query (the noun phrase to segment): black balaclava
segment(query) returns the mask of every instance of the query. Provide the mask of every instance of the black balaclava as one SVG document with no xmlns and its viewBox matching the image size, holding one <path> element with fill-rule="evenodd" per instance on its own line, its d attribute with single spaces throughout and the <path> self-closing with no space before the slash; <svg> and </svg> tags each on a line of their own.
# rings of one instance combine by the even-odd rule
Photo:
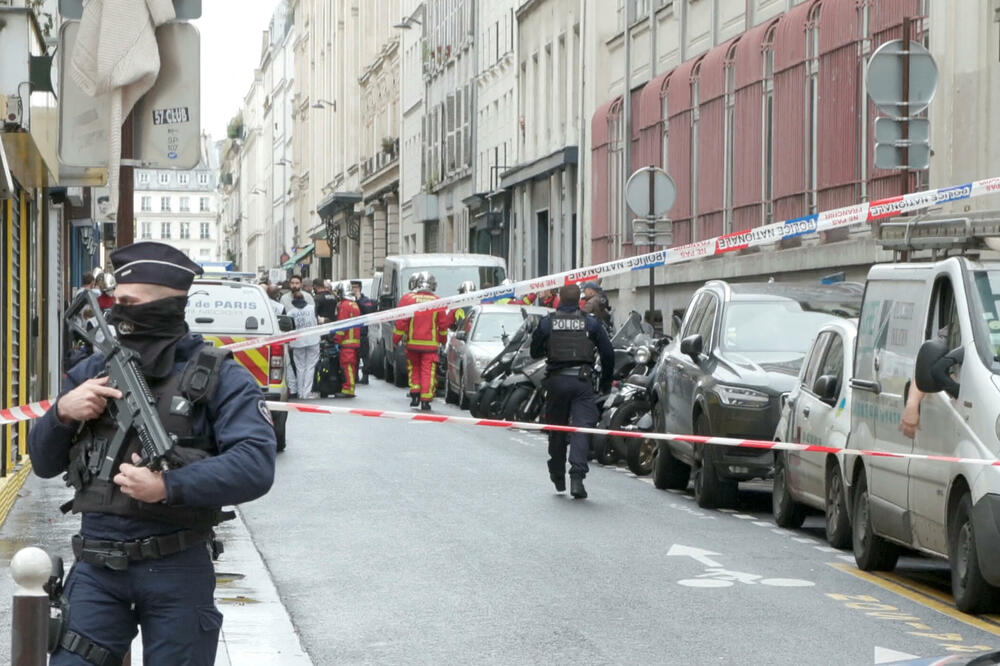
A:
<svg viewBox="0 0 1000 666">
<path fill-rule="evenodd" d="M 174 346 L 189 331 L 184 316 L 187 299 L 186 294 L 158 299 L 147 303 L 135 305 L 114 304 L 108 316 L 108 323 L 114 326 L 122 345 L 137 352 L 140 356 L 143 372 L 147 377 L 162 378 L 170 375 L 174 364 Z"/>
</svg>

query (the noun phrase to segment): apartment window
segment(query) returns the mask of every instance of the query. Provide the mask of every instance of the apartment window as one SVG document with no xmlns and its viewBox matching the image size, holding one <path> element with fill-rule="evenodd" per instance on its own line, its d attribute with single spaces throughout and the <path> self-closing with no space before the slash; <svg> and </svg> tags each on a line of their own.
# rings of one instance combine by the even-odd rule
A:
<svg viewBox="0 0 1000 666">
<path fill-rule="evenodd" d="M 773 147 L 774 149 L 773 122 L 774 98 L 774 54 L 773 47 L 774 27 L 771 27 L 766 34 L 764 40 L 763 62 L 764 72 L 762 109 L 763 113 L 762 131 L 763 159 L 762 197 L 764 204 L 764 209 L 762 213 L 762 224 L 770 224 L 773 220 L 773 186 L 774 164 Z"/>
<path fill-rule="evenodd" d="M 178 176 L 178 183 L 181 185 L 185 185 L 189 184 L 190 180 L 190 175 L 186 173 L 179 173 Z"/>
<path fill-rule="evenodd" d="M 138 174 L 138 182 L 141 184 L 149 184 L 149 173 L 145 171 L 139 171 Z"/>
<path fill-rule="evenodd" d="M 147 212 L 151 211 L 151 196 L 142 196 L 141 199 L 141 211 Z"/>
<path fill-rule="evenodd" d="M 198 179 L 199 185 L 209 185 L 209 173 L 199 173 Z"/>
<path fill-rule="evenodd" d="M 141 222 L 141 231 L 140 235 L 141 239 L 152 239 L 152 222 Z"/>
<path fill-rule="evenodd" d="M 160 208 L 161 212 L 171 212 L 171 201 L 170 197 L 161 197 Z"/>
<path fill-rule="evenodd" d="M 621 205 L 622 187 L 624 180 L 624 161 L 623 140 L 624 124 L 622 120 L 622 104 L 619 100 L 611 107 L 608 119 L 609 131 L 608 207 L 609 233 L 612 243 L 610 254 L 611 258 L 617 259 L 619 255 L 619 246 L 623 233 L 623 225 Z"/>
<path fill-rule="evenodd" d="M 691 187 L 690 191 L 691 211 L 691 241 L 697 241 L 699 237 L 697 220 L 699 153 L 698 149 L 699 131 L 699 79 L 701 62 L 699 61 L 692 69 L 690 88 L 692 113 L 691 119 L 690 152 L 690 175 Z"/>
<path fill-rule="evenodd" d="M 666 89 L 661 90 L 661 127 L 662 131 L 661 146 L 661 167 L 669 173 L 670 172 L 669 155 L 669 111 L 667 93 Z"/>
<path fill-rule="evenodd" d="M 169 184 L 169 173 L 165 172 L 158 173 L 158 184 Z"/>
<path fill-rule="evenodd" d="M 724 102 L 725 106 L 724 125 L 724 172 L 723 187 L 724 215 L 723 225 L 724 233 L 730 233 L 733 229 L 734 174 L 735 100 L 735 67 L 736 43 L 728 51 L 724 65 L 725 79 L 725 95 Z"/>
<path fill-rule="evenodd" d="M 207 257 L 211 255 L 211 249 L 209 248 L 201 248 L 199 251 L 199 255 L 202 257 Z"/>
<path fill-rule="evenodd" d="M 190 239 L 190 222 L 180 222 L 180 239 Z"/>
<path fill-rule="evenodd" d="M 171 222 L 162 222 L 160 235 L 161 239 L 171 239 Z"/>
<path fill-rule="evenodd" d="M 206 222 L 202 222 L 200 225 L 200 238 L 204 240 L 210 239 L 210 223 Z"/>
<path fill-rule="evenodd" d="M 180 197 L 179 210 L 181 212 L 190 212 L 190 197 Z"/>
<path fill-rule="evenodd" d="M 200 212 L 210 212 L 209 201 L 209 197 L 201 197 L 199 203 L 199 208 Z"/>
<path fill-rule="evenodd" d="M 806 184 L 808 201 L 808 210 L 810 214 L 817 212 L 818 166 L 817 154 L 818 134 L 818 95 L 819 83 L 818 79 L 819 63 L 819 22 L 820 6 L 818 3 L 810 12 L 807 24 L 806 40 L 807 50 L 806 69 L 807 75 L 806 98 L 806 128 L 805 155 L 808 180 Z"/>
</svg>

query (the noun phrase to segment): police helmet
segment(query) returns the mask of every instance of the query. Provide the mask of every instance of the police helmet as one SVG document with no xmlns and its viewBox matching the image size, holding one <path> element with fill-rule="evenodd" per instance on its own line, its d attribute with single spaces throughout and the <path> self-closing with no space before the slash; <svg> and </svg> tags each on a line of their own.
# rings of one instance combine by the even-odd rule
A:
<svg viewBox="0 0 1000 666">
<path fill-rule="evenodd" d="M 458 292 L 460 294 L 476 291 L 476 288 L 474 282 L 470 280 L 466 280 L 459 285 Z"/>
</svg>

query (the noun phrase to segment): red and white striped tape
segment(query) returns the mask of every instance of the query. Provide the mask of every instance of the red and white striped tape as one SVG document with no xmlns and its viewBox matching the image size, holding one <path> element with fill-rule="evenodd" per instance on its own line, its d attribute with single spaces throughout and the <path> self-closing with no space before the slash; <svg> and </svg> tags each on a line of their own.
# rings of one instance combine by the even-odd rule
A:
<svg viewBox="0 0 1000 666">
<path fill-rule="evenodd" d="M 238 351 L 275 343 L 285 343 L 300 338 L 361 326 L 389 322 L 408 317 L 417 312 L 442 308 L 453 309 L 497 300 L 505 297 L 518 296 L 609 276 L 687 262 L 696 259 L 775 243 L 784 239 L 863 224 L 959 200 L 1000 193 L 1000 176 L 961 185 L 917 192 L 843 207 L 687 244 L 579 269 L 520 281 L 512 284 L 443 297 L 436 300 L 319 325 L 269 337 L 260 337 L 225 346 L 229 350 Z"/>
<path fill-rule="evenodd" d="M 5 408 L 0 408 L 0 425 L 5 425 L 22 421 L 26 421 L 39 418 L 52 406 L 49 400 L 43 400 L 38 402 Z"/>
<path fill-rule="evenodd" d="M 449 423 L 460 425 L 547 432 L 580 433 L 666 441 L 677 441 L 695 444 L 709 444 L 727 447 L 850 455 L 866 457 L 892 458 L 952 463 L 960 463 L 1000 467 L 1000 460 L 995 460 L 853 449 L 784 442 L 664 433 L 612 430 L 606 429 L 486 419 L 479 419 L 472 417 L 450 416 L 420 412 L 398 412 L 355 408 L 318 406 L 299 403 L 266 402 L 270 410 L 325 415 L 348 415 L 444 424 Z"/>
<path fill-rule="evenodd" d="M 458 425 L 542 432 L 580 433 L 666 441 L 680 441 L 696 444 L 708 444 L 731 447 L 835 454 L 930 461 L 948 463 L 960 463 L 1000 467 L 1000 461 L 994 460 L 852 449 L 784 442 L 664 433 L 629 431 L 486 419 L 415 412 L 396 412 L 392 411 L 268 401 L 267 406 L 273 411 L 279 411 L 326 415 L 346 415 L 444 424 L 449 423 Z M 49 400 L 4 409 L 0 409 L 0 426 L 39 418 L 52 406 Z"/>
</svg>

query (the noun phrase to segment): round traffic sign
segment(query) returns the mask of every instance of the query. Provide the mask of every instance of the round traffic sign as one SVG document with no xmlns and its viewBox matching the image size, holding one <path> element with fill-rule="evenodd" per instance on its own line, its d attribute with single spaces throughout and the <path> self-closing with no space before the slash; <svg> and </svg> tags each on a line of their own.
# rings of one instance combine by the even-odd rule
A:
<svg viewBox="0 0 1000 666">
<path fill-rule="evenodd" d="M 904 117 L 916 115 L 927 108 L 934 96 L 938 79 L 938 70 L 933 57 L 923 45 L 914 41 L 909 41 L 909 54 L 904 40 L 892 40 L 881 45 L 870 56 L 866 74 L 868 94 L 875 105 L 882 111 L 895 117 Z M 904 83 L 903 79 L 904 59 L 909 55 L 909 82 L 907 99 L 904 99 Z"/>
<path fill-rule="evenodd" d="M 626 182 L 625 193 L 626 202 L 630 210 L 639 217 L 653 218 L 662 216 L 673 206 L 676 196 L 676 187 L 671 177 L 661 168 L 651 166 L 636 170 Z"/>
</svg>

